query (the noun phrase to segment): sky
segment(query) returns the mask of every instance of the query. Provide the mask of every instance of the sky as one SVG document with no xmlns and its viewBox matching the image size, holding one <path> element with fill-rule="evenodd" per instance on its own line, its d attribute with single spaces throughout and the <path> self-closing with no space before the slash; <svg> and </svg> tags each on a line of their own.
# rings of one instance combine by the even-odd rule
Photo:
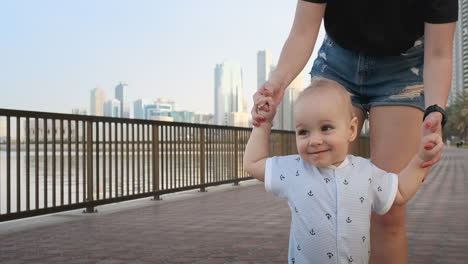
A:
<svg viewBox="0 0 468 264">
<path fill-rule="evenodd" d="M 228 59 L 238 61 L 243 69 L 245 94 L 249 103 L 256 88 L 256 55 L 259 50 L 270 49 L 275 65 L 291 27 L 297 2 L 290 0 L 181 0 L 175 1 L 153 0 L 86 0 L 74 1 L 52 0 L 0 0 L 0 108 L 66 113 L 71 113 L 72 108 L 89 108 L 90 92 L 92 88 L 104 88 L 107 92 L 107 98 L 114 97 L 114 87 L 120 82 L 127 82 L 129 100 L 167 98 L 176 102 L 177 110 L 185 110 L 212 113 L 214 105 L 214 66 Z M 316 43 L 322 43 L 323 28 Z M 305 69 L 306 74 L 311 66 L 310 61 Z M 311 61 L 317 55 L 315 49 Z"/>
</svg>

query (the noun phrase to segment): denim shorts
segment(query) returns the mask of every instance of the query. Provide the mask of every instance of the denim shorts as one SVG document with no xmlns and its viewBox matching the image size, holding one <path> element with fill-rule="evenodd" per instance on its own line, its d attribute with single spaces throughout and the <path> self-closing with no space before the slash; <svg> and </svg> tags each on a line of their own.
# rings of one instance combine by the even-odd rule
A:
<svg viewBox="0 0 468 264">
<path fill-rule="evenodd" d="M 423 76 L 424 54 L 424 39 L 420 38 L 415 42 L 414 46 L 398 56 L 368 56 L 358 52 L 345 49 L 341 47 L 335 42 L 330 37 L 326 36 L 315 60 L 312 69 L 310 73 L 312 77 L 320 77 L 333 80 L 341 84 L 351 93 L 353 105 L 363 109 L 365 114 L 374 106 L 390 105 L 409 106 L 418 108 L 424 111 L 424 95 Z"/>
</svg>

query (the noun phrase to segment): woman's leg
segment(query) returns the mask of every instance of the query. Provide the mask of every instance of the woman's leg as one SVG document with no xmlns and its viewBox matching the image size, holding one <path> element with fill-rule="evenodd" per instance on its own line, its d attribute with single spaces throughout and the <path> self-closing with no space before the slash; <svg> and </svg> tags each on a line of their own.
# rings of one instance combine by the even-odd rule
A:
<svg viewBox="0 0 468 264">
<path fill-rule="evenodd" d="M 408 163 L 417 151 L 420 144 L 421 130 L 420 132 L 423 114 L 421 110 L 414 107 L 404 106 L 376 106 L 371 108 L 370 113 L 370 132 L 371 160 L 375 165 L 384 170 L 395 173 L 399 173 Z M 371 223 L 371 252 L 370 263 L 375 264 L 383 264 L 392 263 L 403 264 L 407 263 L 407 244 L 405 224 L 406 212 L 406 206 L 393 206 L 389 212 L 381 217 L 373 213 Z"/>
</svg>

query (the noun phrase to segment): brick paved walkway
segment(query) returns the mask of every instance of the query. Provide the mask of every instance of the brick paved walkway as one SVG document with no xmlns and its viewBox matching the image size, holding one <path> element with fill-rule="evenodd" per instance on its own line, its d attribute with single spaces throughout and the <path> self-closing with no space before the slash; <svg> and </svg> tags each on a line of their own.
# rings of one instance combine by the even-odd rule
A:
<svg viewBox="0 0 468 264">
<path fill-rule="evenodd" d="M 209 189 L 208 193 L 195 193 L 191 199 L 156 201 L 148 201 L 136 208 L 107 212 L 103 208 L 99 213 L 90 215 L 79 215 L 71 213 L 64 213 L 47 218 L 70 218 L 70 220 L 13 231 L 8 231 L 15 223 L 0 224 L 0 263 L 7 263 L 269 263 L 286 263 L 290 215 L 286 202 L 278 199 L 265 192 L 262 185 L 253 181 L 242 184 L 238 187 L 228 187 L 221 191 Z M 468 255 L 468 212 L 466 188 L 468 187 L 468 150 L 447 149 L 441 162 L 434 167 L 423 187 L 408 207 L 408 231 L 410 258 L 410 263 L 467 263 Z M 31 220 L 22 220 L 18 223 L 24 226 Z"/>
</svg>

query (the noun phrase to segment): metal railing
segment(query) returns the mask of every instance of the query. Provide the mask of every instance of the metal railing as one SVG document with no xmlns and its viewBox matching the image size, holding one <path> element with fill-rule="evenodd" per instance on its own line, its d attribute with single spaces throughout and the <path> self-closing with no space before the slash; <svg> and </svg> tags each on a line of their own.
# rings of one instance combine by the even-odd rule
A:
<svg viewBox="0 0 468 264">
<path fill-rule="evenodd" d="M 228 183 L 237 183 L 242 180 L 251 179 L 243 169 L 242 162 L 243 151 L 251 129 L 232 127 L 132 119 L 74 115 L 0 109 L 0 221 L 8 220 L 86 207 L 86 212 L 93 212 L 95 207 L 99 205 L 146 197 L 157 199 L 163 194 L 192 189 L 205 191 L 205 187 Z M 286 135 L 293 135 L 292 133 L 274 132 Z M 281 145 L 282 153 L 287 148 Z"/>
<path fill-rule="evenodd" d="M 205 191 L 206 187 L 229 183 L 237 184 L 243 180 L 251 179 L 243 169 L 242 156 L 252 128 L 245 128 L 185 123 L 102 117 L 0 109 L 0 221 L 4 221 L 26 217 L 82 208 L 86 208 L 86 212 L 95 212 L 95 206 L 151 196 L 157 201 L 162 194 L 194 189 Z M 272 156 L 297 153 L 295 143 L 294 132 L 273 130 L 270 140 L 271 144 L 270 151 Z M 362 154 L 368 148 L 368 140 L 362 140 Z"/>
</svg>

